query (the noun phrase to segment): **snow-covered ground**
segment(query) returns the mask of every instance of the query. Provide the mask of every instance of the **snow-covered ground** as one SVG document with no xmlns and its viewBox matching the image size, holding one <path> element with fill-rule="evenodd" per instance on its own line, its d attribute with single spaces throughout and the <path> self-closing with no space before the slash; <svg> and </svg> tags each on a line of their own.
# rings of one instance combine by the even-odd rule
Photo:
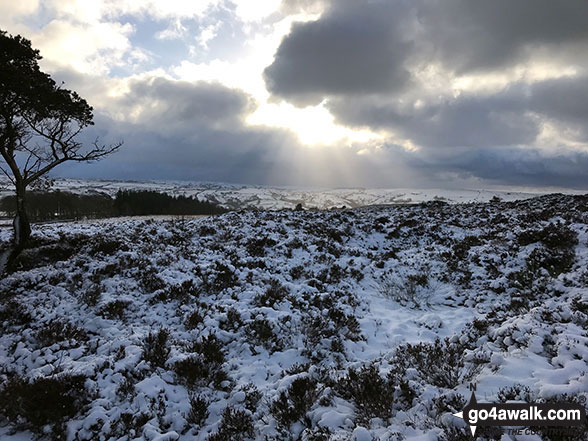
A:
<svg viewBox="0 0 588 441">
<path fill-rule="evenodd" d="M 250 186 L 232 184 L 179 181 L 123 181 L 64 179 L 55 179 L 52 189 L 82 194 L 103 193 L 113 197 L 118 190 L 152 190 L 174 195 L 196 196 L 201 200 L 218 203 L 232 209 L 254 208 L 263 209 L 275 209 L 294 208 L 299 202 L 306 208 L 314 208 L 325 209 L 345 206 L 350 208 L 381 204 L 413 204 L 433 200 L 441 200 L 451 203 L 486 202 L 497 196 L 505 201 L 513 201 L 550 193 L 561 192 L 568 194 L 580 194 L 584 192 L 569 189 L 535 188 L 469 189 L 386 189 L 355 188 L 347 189 L 315 189 L 288 187 Z M 0 176 L 0 197 L 11 194 L 11 187 L 7 180 Z"/>
<path fill-rule="evenodd" d="M 322 211 L 246 211 L 193 220 L 130 220 L 114 223 L 58 224 L 36 226 L 31 248 L 23 252 L 18 268 L 0 282 L 0 438 L 24 440 L 40 434 L 48 439 L 89 440 L 355 440 L 472 440 L 461 420 L 450 415 L 465 406 L 469 383 L 476 383 L 478 401 L 535 400 L 572 400 L 585 403 L 588 387 L 588 197 L 553 195 L 520 201 L 448 205 L 441 202 Z M 550 439 L 548 435 L 492 436 L 479 427 L 477 439 L 526 440 Z M 0 240 L 9 241 L 10 231 L 0 231 Z"/>
</svg>

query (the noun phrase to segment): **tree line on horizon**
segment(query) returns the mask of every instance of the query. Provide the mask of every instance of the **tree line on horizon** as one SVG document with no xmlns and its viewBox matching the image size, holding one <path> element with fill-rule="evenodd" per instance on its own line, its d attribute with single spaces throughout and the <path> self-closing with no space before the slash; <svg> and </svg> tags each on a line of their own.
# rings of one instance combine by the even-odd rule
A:
<svg viewBox="0 0 588 441">
<path fill-rule="evenodd" d="M 172 196 L 152 190 L 119 190 L 113 198 L 106 194 L 92 194 L 88 195 L 56 190 L 49 192 L 29 192 L 28 199 L 29 218 L 32 222 L 55 220 L 127 216 L 144 215 L 201 215 L 220 214 L 228 210 L 212 202 L 202 201 L 192 196 Z M 16 213 L 17 207 L 15 194 L 0 199 L 0 211 L 6 212 L 6 216 L 13 217 Z"/>
</svg>

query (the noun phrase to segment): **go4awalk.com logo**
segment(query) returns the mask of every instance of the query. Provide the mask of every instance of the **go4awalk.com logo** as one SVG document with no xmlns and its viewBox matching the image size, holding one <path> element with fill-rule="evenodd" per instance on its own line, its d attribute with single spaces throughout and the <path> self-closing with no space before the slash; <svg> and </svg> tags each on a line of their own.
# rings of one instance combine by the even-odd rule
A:
<svg viewBox="0 0 588 441">
<path fill-rule="evenodd" d="M 452 415 L 464 420 L 469 427 L 474 437 L 478 427 L 546 427 L 558 429 L 568 428 L 583 431 L 586 423 L 586 411 L 584 406 L 579 403 L 558 402 L 552 403 L 478 403 L 472 390 L 470 401 L 462 411 Z"/>
</svg>

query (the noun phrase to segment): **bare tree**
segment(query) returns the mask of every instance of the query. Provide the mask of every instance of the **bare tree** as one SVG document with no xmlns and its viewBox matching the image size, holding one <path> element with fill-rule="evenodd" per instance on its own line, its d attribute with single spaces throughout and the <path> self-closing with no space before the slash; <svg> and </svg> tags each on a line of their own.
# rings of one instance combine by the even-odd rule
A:
<svg viewBox="0 0 588 441">
<path fill-rule="evenodd" d="M 89 146 L 85 146 L 76 138 L 84 129 L 93 124 L 92 107 L 76 93 L 58 86 L 48 75 L 40 70 L 38 62 L 41 58 L 39 51 L 32 48 L 30 41 L 20 36 L 11 36 L 0 30 L 0 154 L 6 165 L 0 168 L 15 187 L 17 208 L 14 223 L 14 239 L 12 257 L 16 256 L 23 248 L 30 236 L 31 229 L 27 211 L 26 194 L 27 188 L 36 184 L 50 171 L 57 166 L 67 161 L 88 162 L 96 161 L 118 150 L 123 142 L 108 146 L 99 144 L 97 139 Z"/>
</svg>

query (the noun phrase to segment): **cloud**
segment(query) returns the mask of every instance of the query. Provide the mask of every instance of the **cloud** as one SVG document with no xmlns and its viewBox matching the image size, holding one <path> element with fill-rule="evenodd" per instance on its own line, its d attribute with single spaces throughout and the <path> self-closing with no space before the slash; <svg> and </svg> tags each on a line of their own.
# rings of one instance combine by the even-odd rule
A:
<svg viewBox="0 0 588 441">
<path fill-rule="evenodd" d="M 540 187 L 545 186 L 568 188 L 588 189 L 588 179 L 586 172 L 588 165 L 588 152 L 563 151 L 559 153 L 546 153 L 535 150 L 517 147 L 492 147 L 494 148 L 471 149 L 431 150 L 407 157 L 407 166 L 426 174 L 432 179 L 441 182 L 465 180 L 474 178 L 480 183 L 499 185 L 506 185 Z"/>
<path fill-rule="evenodd" d="M 588 112 L 588 76 L 578 76 L 540 81 L 529 84 L 524 82 L 514 83 L 497 93 L 463 93 L 455 97 L 443 97 L 439 99 L 428 97 L 403 101 L 394 98 L 377 100 L 366 98 L 353 100 L 345 99 L 333 99 L 328 106 L 339 122 L 349 126 L 391 131 L 411 140 L 419 146 L 440 148 L 467 147 L 475 149 L 485 147 L 522 145 L 531 146 L 535 144 L 544 124 L 550 122 L 565 130 L 573 130 L 577 142 L 588 142 L 588 131 L 585 126 L 585 116 Z"/>
<path fill-rule="evenodd" d="M 215 83 L 178 81 L 151 75 L 94 84 L 94 88 L 79 91 L 93 96 L 116 86 L 119 91 L 104 99 L 96 111 L 96 125 L 85 134 L 89 142 L 99 135 L 104 142 L 126 141 L 121 151 L 97 164 L 69 164 L 57 171 L 62 176 L 81 176 L 123 179 L 186 179 L 272 185 L 422 187 L 501 184 L 506 185 L 588 187 L 588 153 L 560 146 L 557 151 L 542 151 L 520 145 L 532 141 L 540 132 L 542 119 L 530 116 L 543 108 L 552 110 L 561 123 L 582 116 L 582 96 L 572 79 L 552 80 L 535 84 L 531 89 L 525 84 L 514 85 L 499 94 L 463 96 L 452 101 L 440 101 L 415 107 L 381 102 L 379 108 L 369 107 L 370 100 L 356 101 L 354 106 L 330 109 L 339 116 L 349 118 L 348 123 L 368 125 L 377 129 L 394 127 L 405 136 L 422 144 L 419 150 L 409 151 L 398 145 L 384 142 L 354 143 L 347 147 L 335 145 L 312 148 L 302 146 L 293 132 L 261 125 L 251 126 L 244 122 L 257 105 L 247 93 Z M 68 80 L 66 85 L 75 89 L 77 84 L 92 84 L 86 76 L 71 71 L 69 77 L 61 72 L 59 78 Z M 570 102 L 570 107 L 556 112 L 551 101 L 564 92 L 561 103 Z M 345 116 L 342 111 L 350 109 L 355 112 Z M 109 109 L 118 109 L 115 115 Z M 497 139 L 504 145 L 495 145 Z"/>
<path fill-rule="evenodd" d="M 180 19 L 171 20 L 169 26 L 165 29 L 155 34 L 155 38 L 162 40 L 174 40 L 184 38 L 188 30 L 182 23 Z"/>
<path fill-rule="evenodd" d="M 220 130 L 242 125 L 242 120 L 255 108 L 255 104 L 251 97 L 239 90 L 231 89 L 217 83 L 174 81 L 159 77 L 145 77 L 129 80 L 127 85 L 128 89 L 125 94 L 114 99 L 108 107 L 116 109 L 122 120 L 146 126 L 152 130 L 156 129 L 161 132 L 171 132 L 188 135 L 199 128 L 204 127 Z"/>
<path fill-rule="evenodd" d="M 525 77 L 543 79 L 573 66 L 577 73 L 588 69 L 588 29 L 585 18 L 588 14 L 588 3 L 582 0 L 571 0 L 562 4 L 548 0 L 495 1 L 443 0 L 384 1 L 380 0 L 342 0 L 331 2 L 318 20 L 295 26 L 280 44 L 273 62 L 266 68 L 264 76 L 268 90 L 278 98 L 302 105 L 319 102 L 323 99 L 347 97 L 354 99 L 359 95 L 401 95 L 414 87 L 431 88 L 431 82 L 436 83 L 437 89 L 451 90 L 455 81 L 467 75 L 498 75 L 510 70 L 524 70 Z M 284 0 L 283 8 L 294 10 L 317 2 L 300 0 Z"/>
<path fill-rule="evenodd" d="M 134 27 L 129 23 L 107 22 L 95 23 L 91 25 L 76 23 L 57 19 L 51 21 L 39 31 L 31 32 L 30 36 L 33 46 L 39 49 L 51 71 L 59 66 L 70 66 L 81 72 L 107 74 L 112 67 L 123 64 L 125 55 L 132 55 L 129 37 L 134 31 Z"/>
<path fill-rule="evenodd" d="M 515 2 L 507 0 L 479 1 L 461 0 L 424 0 L 416 2 L 418 18 L 422 31 L 421 38 L 428 43 L 431 51 L 425 55 L 438 57 L 448 69 L 461 73 L 470 71 L 499 69 L 514 63 L 520 63 L 529 58 L 539 49 L 545 49 L 550 55 L 560 57 L 566 53 L 576 57 L 579 47 L 584 54 L 587 54 L 588 30 L 586 19 L 588 15 L 588 3 L 583 0 L 571 0 L 563 2 L 554 2 L 550 0 L 519 0 Z M 582 42 L 581 47 L 576 44 Z"/>
<path fill-rule="evenodd" d="M 114 155 L 96 164 L 69 164 L 58 171 L 61 176 L 77 176 L 106 177 L 122 179 L 183 179 L 216 180 L 251 183 L 260 182 L 270 179 L 276 167 L 276 155 L 281 150 L 293 148 L 298 144 L 296 138 L 291 132 L 263 127 L 248 127 L 243 120 L 255 109 L 255 103 L 250 96 L 239 90 L 228 88 L 217 83 L 198 82 L 194 83 L 147 75 L 132 78 L 118 83 L 119 92 L 103 100 L 95 112 L 95 125 L 84 132 L 84 139 L 89 143 L 98 135 L 103 143 L 125 140 L 124 147 Z M 59 72 L 55 77 L 68 79 L 67 87 L 84 81 L 84 75 L 69 71 Z M 114 86 L 114 82 L 105 82 L 85 91 L 92 95 L 101 89 Z"/>
<path fill-rule="evenodd" d="M 588 128 L 586 124 L 586 117 L 588 114 L 588 73 L 587 75 L 548 80 L 534 84 L 530 87 L 526 88 L 526 94 L 528 102 L 528 107 L 533 111 L 555 120 L 569 128 L 573 128 L 581 133 L 579 139 L 581 141 L 588 142 Z"/>
<path fill-rule="evenodd" d="M 273 63 L 265 69 L 264 76 L 268 90 L 275 95 L 300 105 L 318 104 L 327 96 L 370 94 L 386 91 L 400 90 L 409 82 L 410 76 L 402 63 L 411 49 L 411 44 L 403 38 L 402 23 L 396 19 L 394 12 L 398 8 L 397 4 L 378 2 L 370 3 L 342 0 L 327 11 L 319 20 L 294 25 L 290 34 L 283 39 L 276 53 Z"/>
<path fill-rule="evenodd" d="M 321 13 L 325 9 L 329 3 L 329 0 L 282 0 L 280 6 L 280 10 L 287 14 L 294 14 L 298 13 L 303 12 L 311 14 Z"/>
<path fill-rule="evenodd" d="M 202 17 L 208 10 L 221 4 L 223 0 L 168 0 L 164 1 L 154 0 L 137 1 L 133 0 L 94 0 L 90 2 L 83 2 L 76 0 L 47 0 L 47 7 L 51 8 L 57 16 L 88 22 L 117 19 L 123 16 L 150 17 L 161 20 L 169 19 Z"/>
<path fill-rule="evenodd" d="M 0 16 L 5 20 L 8 18 L 15 18 L 23 15 L 27 15 L 32 13 L 36 11 L 39 3 L 38 0 L 23 0 L 16 2 L 0 2 Z"/>
<path fill-rule="evenodd" d="M 513 97 L 506 94 L 502 96 L 485 96 L 475 95 L 430 102 L 415 102 L 401 103 L 396 100 L 377 103 L 368 99 L 354 100 L 334 100 L 329 103 L 329 108 L 336 116 L 338 122 L 350 126 L 390 131 L 410 140 L 418 146 L 431 147 L 469 147 L 474 148 L 498 145 L 517 145 L 533 142 L 539 132 L 538 124 L 531 115 L 525 114 L 523 106 Z"/>
<path fill-rule="evenodd" d="M 0 23 L 30 38 L 45 58 L 41 67 L 94 104 L 97 124 L 84 134 L 90 142 L 98 134 L 105 142 L 126 139 L 124 149 L 97 165 L 66 165 L 64 173 L 99 177 L 215 180 L 264 184 L 396 186 L 420 186 L 483 182 L 537 185 L 588 186 L 586 172 L 588 144 L 588 28 L 585 24 L 588 6 L 584 0 L 570 0 L 560 4 L 546 0 L 495 1 L 445 0 L 270 0 L 259 2 L 243 0 L 156 1 L 98 0 L 87 5 L 76 0 L 48 0 L 40 6 L 33 0 L 24 0 L 18 4 L 0 6 Z"/>
<path fill-rule="evenodd" d="M 245 92 L 215 83 L 199 82 L 193 83 L 146 75 L 124 80 L 99 82 L 92 88 L 79 90 L 83 97 L 87 92 L 89 97 L 107 89 L 117 87 L 119 91 L 103 98 L 95 112 L 96 125 L 84 131 L 84 140 L 89 143 L 98 136 L 103 143 L 115 142 L 124 138 L 125 144 L 119 152 L 95 164 L 65 164 L 56 171 L 60 176 L 129 179 L 185 179 L 280 185 L 382 185 L 399 184 L 412 172 L 393 161 L 394 157 L 374 150 L 371 155 L 357 155 L 366 146 L 359 144 L 344 148 L 329 145 L 322 148 L 309 148 L 301 145 L 296 134 L 288 130 L 258 125 L 250 126 L 244 121 L 255 108 L 255 103 Z M 67 79 L 66 87 L 91 83 L 88 77 L 78 72 L 64 71 L 56 75 L 56 79 Z"/>
</svg>

